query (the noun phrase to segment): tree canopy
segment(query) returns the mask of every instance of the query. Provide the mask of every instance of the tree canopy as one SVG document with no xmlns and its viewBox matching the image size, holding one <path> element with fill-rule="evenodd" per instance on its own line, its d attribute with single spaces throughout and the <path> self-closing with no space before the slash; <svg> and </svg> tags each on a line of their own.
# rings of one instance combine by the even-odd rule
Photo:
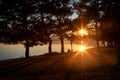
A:
<svg viewBox="0 0 120 80">
<path fill-rule="evenodd" d="M 61 42 L 61 52 L 64 53 L 64 39 L 67 38 L 72 41 L 74 41 L 70 38 L 70 35 L 72 35 L 71 37 L 76 36 L 72 33 L 80 28 L 84 28 L 89 29 L 90 34 L 91 33 L 95 33 L 96 34 L 92 34 L 97 43 L 98 48 L 99 46 L 99 42 L 100 40 L 104 42 L 106 41 L 108 44 L 108 46 L 119 47 L 120 45 L 120 25 L 119 21 L 120 17 L 120 2 L 117 0 L 82 0 L 78 1 L 74 0 L 28 0 L 0 0 L 0 41 L 1 43 L 10 44 L 17 44 L 19 43 L 24 45 L 26 49 L 26 57 L 29 57 L 29 47 L 36 45 L 41 45 L 45 44 L 49 41 L 49 51 L 51 54 L 51 48 L 52 44 L 51 35 L 55 34 L 60 37 L 59 38 Z M 78 16 L 76 19 L 72 20 L 71 17 L 75 12 Z M 70 31 L 70 32 L 73 32 L 69 34 L 66 34 Z M 71 46 L 72 44 L 72 42 L 71 41 Z"/>
<path fill-rule="evenodd" d="M 0 12 L 0 16 L 2 20 L 4 16 L 4 20 L 1 21 L 2 26 L 5 26 L 3 27 L 1 27 L 0 30 L 1 35 L 0 36 L 1 37 L 0 42 L 6 43 L 9 44 L 15 44 L 20 43 L 24 45 L 25 45 L 26 51 L 26 57 L 29 57 L 29 47 L 32 46 L 40 44 L 41 45 L 46 43 L 51 40 L 50 38 L 51 34 L 55 33 L 56 31 L 59 32 L 55 34 L 59 34 L 57 35 L 64 33 L 62 27 L 65 27 L 65 18 L 66 20 L 69 16 L 67 15 L 71 14 L 70 10 L 69 3 L 70 0 L 65 0 L 67 1 L 61 0 L 33 0 L 35 1 L 27 0 L 15 0 L 9 1 L 11 0 L 5 0 L 3 1 L 1 0 L 1 4 L 0 5 L 1 7 Z M 3 24 L 6 22 L 6 24 L 4 25 Z"/>
</svg>

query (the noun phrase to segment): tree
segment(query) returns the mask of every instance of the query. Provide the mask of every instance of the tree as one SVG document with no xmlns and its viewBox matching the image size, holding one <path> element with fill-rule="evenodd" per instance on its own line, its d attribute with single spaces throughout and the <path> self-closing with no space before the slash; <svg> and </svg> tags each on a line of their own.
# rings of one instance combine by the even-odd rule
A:
<svg viewBox="0 0 120 80">
<path fill-rule="evenodd" d="M 119 22 L 120 16 L 119 17 L 120 12 L 119 7 L 120 9 L 120 2 L 117 0 L 81 0 L 79 4 L 77 6 L 79 7 L 77 7 L 78 9 L 77 10 L 79 11 L 80 15 L 82 15 L 87 19 L 88 19 L 89 22 L 91 19 L 94 26 L 92 30 L 91 28 L 92 32 L 94 29 L 95 33 L 96 36 L 95 37 L 98 49 L 99 51 L 99 40 L 106 41 L 107 41 L 109 46 L 111 46 L 115 47 L 120 45 L 120 41 L 119 38 L 120 36 L 118 35 L 120 31 L 119 32 L 120 28 L 119 26 L 120 26 Z M 110 35 L 112 36 L 109 36 Z"/>
<path fill-rule="evenodd" d="M 5 33 L 8 32 L 7 31 L 7 22 L 4 18 L 3 19 L 1 15 L 1 17 L 0 20 L 1 18 L 0 23 L 0 43 L 2 43 L 5 37 L 3 36 L 6 35 Z M 5 32 L 5 31 L 6 31 L 6 32 Z"/>
<path fill-rule="evenodd" d="M 72 31 L 70 31 L 66 34 L 66 38 L 70 41 L 71 49 L 72 52 L 73 50 L 73 43 L 75 36 Z"/>
<path fill-rule="evenodd" d="M 3 6 L 2 5 L 3 9 L 3 12 L 6 17 L 7 15 L 7 29 L 3 32 L 5 32 L 4 36 L 2 37 L 2 41 L 3 43 L 12 44 L 16 44 L 20 43 L 24 45 L 26 49 L 25 56 L 25 58 L 29 58 L 29 47 L 39 44 L 41 44 L 41 45 L 47 42 L 48 39 L 47 38 L 45 35 L 45 30 L 41 27 L 37 25 L 38 23 L 36 19 L 36 18 L 40 16 L 39 15 L 33 12 L 37 11 L 36 10 L 35 2 L 33 1 L 19 0 L 15 0 L 11 1 L 7 0 L 4 2 L 2 2 Z M 40 17 L 41 21 L 39 21 L 40 25 L 43 26 L 42 19 L 42 17 Z M 10 6 L 8 7 L 7 8 L 6 10 L 6 5 L 7 6 Z"/>
<path fill-rule="evenodd" d="M 99 30 L 100 32 L 99 27 L 100 29 L 101 18 L 103 15 L 101 9 L 101 1 L 99 0 L 82 0 L 76 4 L 75 5 L 76 10 L 77 9 L 79 16 L 82 20 L 82 22 L 84 25 L 85 27 L 89 22 L 93 21 L 94 26 L 91 27 L 94 29 L 95 33 L 95 38 L 97 46 L 98 51 L 99 49 L 99 42 L 100 38 L 99 40 L 100 37 Z"/>
<path fill-rule="evenodd" d="M 120 39 L 119 41 L 120 35 L 119 37 L 120 31 L 120 22 L 119 24 L 120 15 L 119 17 L 120 12 L 119 7 L 120 9 L 120 2 L 117 0 L 110 0 L 112 1 L 106 0 L 102 0 L 102 9 L 104 13 L 103 17 L 102 18 L 102 23 L 103 21 L 102 28 L 102 40 L 107 42 L 109 47 L 119 47 L 120 45 Z"/>
<path fill-rule="evenodd" d="M 70 42 L 71 47 L 71 51 L 73 51 L 73 42 L 78 39 L 79 36 L 76 34 L 74 33 L 78 31 L 78 26 L 79 26 L 81 25 L 77 23 L 81 23 L 80 22 L 78 18 L 77 19 L 71 20 L 70 19 L 66 21 L 67 26 L 68 26 L 66 30 L 66 37 Z"/>
<path fill-rule="evenodd" d="M 54 1 L 55 4 L 53 5 L 55 5 L 53 9 L 54 11 L 53 10 L 54 20 L 56 20 L 55 25 L 56 23 L 56 32 L 58 33 L 56 33 L 59 37 L 61 44 L 61 53 L 64 53 L 64 41 L 66 29 L 68 27 L 65 23 L 66 20 L 70 18 L 68 17 L 72 14 L 71 7 L 69 5 L 70 0 L 58 0 Z"/>
<path fill-rule="evenodd" d="M 51 23 L 50 21 L 46 26 L 47 27 L 47 31 L 48 43 L 48 52 L 51 53 L 52 53 L 52 38 L 56 36 L 55 33 L 55 26 L 53 22 L 54 22 L 53 19 Z"/>
<path fill-rule="evenodd" d="M 57 9 L 57 7 L 60 1 L 50 0 L 41 0 L 37 2 L 37 6 L 38 10 L 37 9 L 36 13 L 40 14 L 41 19 L 42 23 L 43 26 L 42 26 L 44 30 L 45 35 L 48 39 L 48 46 L 49 44 L 48 48 L 48 52 L 51 53 L 52 53 L 52 39 L 50 38 L 54 37 L 54 35 L 57 31 L 56 27 L 56 23 L 57 21 L 55 15 L 57 15 L 58 12 L 56 11 Z"/>
</svg>

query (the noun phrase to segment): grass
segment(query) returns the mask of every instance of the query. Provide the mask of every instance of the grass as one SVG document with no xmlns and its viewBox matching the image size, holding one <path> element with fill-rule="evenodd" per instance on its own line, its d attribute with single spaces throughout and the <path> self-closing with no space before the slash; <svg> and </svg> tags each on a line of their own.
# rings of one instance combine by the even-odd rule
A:
<svg viewBox="0 0 120 80">
<path fill-rule="evenodd" d="M 120 60 L 119 48 L 101 48 L 99 52 L 97 52 L 95 48 L 91 49 L 90 49 L 84 52 L 67 53 L 63 54 L 53 53 L 53 57 L 52 54 L 48 54 L 40 56 L 34 56 L 27 60 L 22 58 L 18 59 L 8 60 L 0 61 L 0 80 L 119 80 L 120 72 L 119 68 L 120 66 L 119 62 L 120 64 L 119 58 Z"/>
</svg>

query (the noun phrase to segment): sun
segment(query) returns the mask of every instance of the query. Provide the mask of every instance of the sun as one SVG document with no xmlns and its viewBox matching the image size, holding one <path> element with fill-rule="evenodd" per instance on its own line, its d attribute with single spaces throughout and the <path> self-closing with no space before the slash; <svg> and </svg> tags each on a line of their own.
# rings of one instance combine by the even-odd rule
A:
<svg viewBox="0 0 120 80">
<path fill-rule="evenodd" d="M 86 46 L 82 45 L 80 46 L 79 47 L 79 51 L 85 51 L 86 50 Z"/>
<path fill-rule="evenodd" d="M 87 35 L 88 34 L 86 30 L 84 29 L 80 29 L 79 32 L 81 36 Z"/>
</svg>

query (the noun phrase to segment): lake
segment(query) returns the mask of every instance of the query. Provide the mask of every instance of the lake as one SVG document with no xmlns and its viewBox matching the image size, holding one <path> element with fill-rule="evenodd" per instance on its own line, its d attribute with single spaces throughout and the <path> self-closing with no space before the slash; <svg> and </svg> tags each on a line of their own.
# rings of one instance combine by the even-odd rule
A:
<svg viewBox="0 0 120 80">
<path fill-rule="evenodd" d="M 23 45 L 21 44 L 14 45 L 10 45 L 0 44 L 0 60 L 2 60 L 16 58 L 24 57 L 25 53 L 25 49 Z M 48 45 L 46 44 L 47 45 L 39 46 L 41 45 L 35 46 L 30 48 L 30 56 L 41 55 L 42 55 L 48 52 Z M 60 47 L 60 42 L 58 41 L 53 41 L 52 50 L 54 52 L 60 52 L 61 46 Z M 95 42 L 93 41 L 87 41 L 87 46 L 91 47 L 95 47 Z M 70 47 L 69 41 L 65 41 L 65 51 L 66 51 L 71 48 Z M 73 44 L 73 49 L 74 51 L 78 51 L 79 49 L 79 45 L 77 44 Z"/>
</svg>

